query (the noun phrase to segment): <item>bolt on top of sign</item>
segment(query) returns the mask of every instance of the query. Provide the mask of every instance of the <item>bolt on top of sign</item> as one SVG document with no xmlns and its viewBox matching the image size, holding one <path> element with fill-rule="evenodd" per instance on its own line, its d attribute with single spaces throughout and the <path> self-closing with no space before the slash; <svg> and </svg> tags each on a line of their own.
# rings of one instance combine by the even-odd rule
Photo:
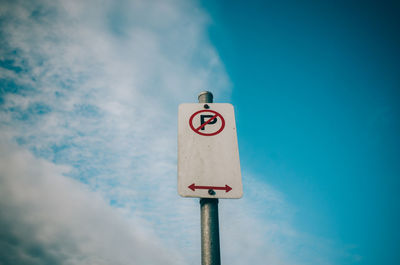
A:
<svg viewBox="0 0 400 265">
<path fill-rule="evenodd" d="M 233 105 L 226 103 L 184 103 L 179 106 L 178 121 L 178 194 L 184 197 L 215 198 L 238 198 L 242 197 L 242 184 L 234 112 Z"/>
</svg>

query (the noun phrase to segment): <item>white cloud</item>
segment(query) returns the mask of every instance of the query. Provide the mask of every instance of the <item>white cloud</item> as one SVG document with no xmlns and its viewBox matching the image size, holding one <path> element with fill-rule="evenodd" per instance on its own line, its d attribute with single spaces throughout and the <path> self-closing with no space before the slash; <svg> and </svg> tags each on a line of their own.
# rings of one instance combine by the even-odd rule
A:
<svg viewBox="0 0 400 265">
<path fill-rule="evenodd" d="M 204 27 L 207 19 L 197 7 L 184 1 L 75 1 L 15 1 L 1 4 L 1 40 L 0 58 L 2 62 L 0 76 L 2 80 L 0 124 L 2 138 L 17 141 L 19 145 L 30 150 L 38 157 L 46 159 L 50 164 L 37 163 L 33 158 L 24 166 L 37 168 L 38 174 L 27 172 L 19 179 L 14 178 L 10 172 L 16 164 L 2 164 L 1 173 L 8 186 L 16 187 L 19 182 L 21 189 L 4 198 L 4 208 L 33 208 L 37 213 L 21 210 L 3 221 L 9 225 L 18 219 L 15 229 L 30 227 L 37 234 L 46 227 L 53 229 L 52 239 L 47 241 L 34 236 L 25 239 L 20 233 L 17 238 L 21 243 L 34 246 L 42 251 L 42 264 L 47 258 L 62 264 L 70 264 L 71 253 L 82 251 L 80 264 L 100 264 L 100 260 L 91 261 L 90 257 L 99 257 L 109 264 L 149 264 L 142 260 L 156 249 L 149 244 L 143 244 L 138 232 L 144 230 L 142 237 L 160 238 L 165 246 L 156 252 L 168 251 L 175 265 L 199 257 L 197 237 L 198 228 L 197 203 L 193 201 L 179 201 L 176 192 L 176 148 L 175 117 L 178 103 L 195 99 L 197 93 L 211 86 L 216 94 L 227 89 L 227 80 L 217 56 L 207 40 Z M 103 233 L 119 234 L 119 228 L 105 228 L 114 221 L 118 227 L 124 221 L 111 210 L 105 213 L 109 216 L 104 222 L 90 223 L 89 215 L 98 216 L 103 212 L 89 209 L 98 207 L 94 202 L 83 217 L 77 217 L 83 209 L 74 201 L 69 202 L 66 198 L 75 196 L 75 184 L 60 194 L 60 188 L 52 184 L 65 180 L 51 170 L 51 164 L 63 164 L 71 167 L 66 175 L 81 182 L 116 208 L 120 209 L 129 220 L 147 220 L 134 224 L 136 233 L 126 233 L 119 241 L 116 236 Z M 61 219 L 57 217 L 60 211 L 50 202 L 62 200 L 70 212 Z M 37 195 L 46 194 L 31 200 L 18 200 L 19 193 L 23 194 L 23 186 Z M 68 257 L 64 259 L 46 246 L 56 244 Z M 110 240 L 113 245 L 109 252 L 102 249 L 105 245 L 93 243 Z M 149 261 L 165 263 L 161 254 L 149 256 Z M 29 251 L 19 252 L 13 251 L 14 258 L 29 255 Z M 34 178 L 42 180 L 32 187 L 27 184 Z M 70 235 L 66 240 L 60 240 L 60 233 Z M 129 249 L 137 247 L 140 255 L 136 255 Z M 94 198 L 92 193 L 86 200 L 88 204 Z M 182 256 L 182 246 L 190 253 Z M 111 258 L 111 250 L 121 254 Z M 4 253 L 0 260 L 12 259 Z M 81 237 L 85 238 L 87 244 L 79 244 Z M 4 156 L 11 151 L 2 149 Z M 186 218 L 186 224 L 182 224 L 182 218 Z M 177 233 L 170 235 L 173 228 Z M 35 216 L 38 220 L 29 220 Z M 97 237 L 95 231 L 101 232 Z"/>
<path fill-rule="evenodd" d="M 8 69 L 2 70 L 2 78 L 16 82 L 11 87 L 18 87 L 18 93 L 4 93 L 1 117 L 3 121 L 2 131 L 7 131 L 22 144 L 41 156 L 57 163 L 71 164 L 77 169 L 74 177 L 83 177 L 96 190 L 96 181 L 108 181 L 110 177 L 126 183 L 134 175 L 138 177 L 149 174 L 149 167 L 153 170 L 159 168 L 154 166 L 159 162 L 164 169 L 154 174 L 165 175 L 165 169 L 174 170 L 170 163 L 175 160 L 175 127 L 170 125 L 176 124 L 175 114 L 178 103 L 194 99 L 199 91 L 212 86 L 217 94 L 226 88 L 226 77 L 215 53 L 205 38 L 204 26 L 206 18 L 196 7 L 180 1 L 106 1 L 100 5 L 97 1 L 41 1 L 33 3 L 22 2 L 3 5 L 3 14 L 7 23 L 3 23 L 2 34 L 7 37 L 1 55 L 3 59 L 11 61 L 14 68 L 23 69 L 18 72 Z"/>
<path fill-rule="evenodd" d="M 60 175 L 68 169 L 61 166 L 57 166 L 42 159 L 35 158 L 31 153 L 1 141 L 0 149 L 8 152 L 1 152 L 0 163 L 0 205 L 2 210 L 0 216 L 1 227 L 0 232 L 0 259 L 2 264 L 181 264 L 175 255 L 170 255 L 166 247 L 162 247 L 156 236 L 149 231 L 143 231 L 144 225 L 140 223 L 138 218 L 128 219 L 121 213 L 109 206 L 98 194 L 88 191 L 82 184 Z"/>
</svg>

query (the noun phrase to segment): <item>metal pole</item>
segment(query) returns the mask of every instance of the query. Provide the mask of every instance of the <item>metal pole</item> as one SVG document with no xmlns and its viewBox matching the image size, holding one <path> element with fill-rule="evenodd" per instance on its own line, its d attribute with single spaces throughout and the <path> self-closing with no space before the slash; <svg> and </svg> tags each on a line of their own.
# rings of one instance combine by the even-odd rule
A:
<svg viewBox="0 0 400 265">
<path fill-rule="evenodd" d="M 220 254 L 219 229 L 218 210 L 218 199 L 208 198 L 200 198 L 201 222 L 201 255 L 202 265 L 221 265 Z M 212 93 L 208 91 L 204 91 L 198 95 L 198 99 L 199 103 L 213 103 L 213 97 Z"/>
<path fill-rule="evenodd" d="M 213 103 L 213 94 L 211 92 L 207 91 L 202 91 L 204 92 L 199 93 L 198 98 L 199 103 Z"/>
</svg>

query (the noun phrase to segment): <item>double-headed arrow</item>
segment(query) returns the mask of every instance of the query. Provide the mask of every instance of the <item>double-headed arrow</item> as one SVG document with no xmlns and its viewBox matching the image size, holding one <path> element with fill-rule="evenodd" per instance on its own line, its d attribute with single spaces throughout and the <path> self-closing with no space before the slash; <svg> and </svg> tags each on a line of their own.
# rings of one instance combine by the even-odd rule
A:
<svg viewBox="0 0 400 265">
<path fill-rule="evenodd" d="M 230 186 L 226 185 L 225 186 L 225 187 L 208 186 L 196 186 L 195 183 L 194 183 L 187 187 L 190 189 L 194 191 L 197 189 L 205 189 L 210 190 L 208 189 L 219 190 L 225 190 L 225 192 L 228 192 L 233 189 Z"/>
</svg>

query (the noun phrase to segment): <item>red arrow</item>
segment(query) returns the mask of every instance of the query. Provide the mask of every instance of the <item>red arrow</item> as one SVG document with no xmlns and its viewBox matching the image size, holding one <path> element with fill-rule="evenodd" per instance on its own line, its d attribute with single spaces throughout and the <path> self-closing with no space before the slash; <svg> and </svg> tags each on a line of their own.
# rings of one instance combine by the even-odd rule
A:
<svg viewBox="0 0 400 265">
<path fill-rule="evenodd" d="M 222 190 L 226 190 L 224 191 L 228 192 L 233 189 L 230 186 L 226 185 L 225 186 L 225 187 L 206 186 L 196 186 L 195 183 L 194 183 L 187 187 L 190 189 L 194 191 L 197 189 L 205 189 Z"/>
</svg>

